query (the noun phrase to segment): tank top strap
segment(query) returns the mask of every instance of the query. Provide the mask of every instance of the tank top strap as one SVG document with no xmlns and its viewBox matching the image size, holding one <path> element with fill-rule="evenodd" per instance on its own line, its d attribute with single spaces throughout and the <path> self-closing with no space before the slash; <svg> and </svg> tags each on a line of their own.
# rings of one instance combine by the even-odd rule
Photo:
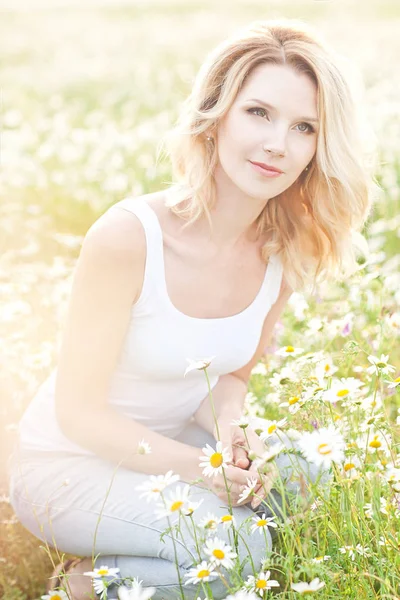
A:
<svg viewBox="0 0 400 600">
<path fill-rule="evenodd" d="M 163 242 L 162 231 L 159 225 L 158 218 L 156 214 L 143 198 L 126 197 L 115 206 L 123 209 L 136 215 L 143 227 L 145 233 L 146 243 L 146 260 L 143 284 L 141 293 L 135 305 L 136 308 L 149 299 L 154 297 L 154 291 L 162 291 L 162 284 L 164 277 L 163 246 Z"/>
</svg>

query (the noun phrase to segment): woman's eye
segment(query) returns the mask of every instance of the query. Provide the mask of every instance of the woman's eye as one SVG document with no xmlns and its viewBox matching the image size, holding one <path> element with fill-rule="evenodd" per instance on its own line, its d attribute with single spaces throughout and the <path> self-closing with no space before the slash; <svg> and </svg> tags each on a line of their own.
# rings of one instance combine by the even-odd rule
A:
<svg viewBox="0 0 400 600">
<path fill-rule="evenodd" d="M 252 111 L 260 111 L 264 113 L 265 114 L 267 114 L 267 111 L 264 109 L 260 107 L 255 107 L 257 108 L 252 108 L 248 109 L 248 112 L 252 114 L 254 114 L 256 113 Z"/>
<path fill-rule="evenodd" d="M 314 128 L 310 125 L 307 123 L 300 123 L 299 126 L 304 126 L 307 128 L 302 130 L 301 131 L 301 132 L 308 133 L 312 133 L 314 132 Z"/>
</svg>

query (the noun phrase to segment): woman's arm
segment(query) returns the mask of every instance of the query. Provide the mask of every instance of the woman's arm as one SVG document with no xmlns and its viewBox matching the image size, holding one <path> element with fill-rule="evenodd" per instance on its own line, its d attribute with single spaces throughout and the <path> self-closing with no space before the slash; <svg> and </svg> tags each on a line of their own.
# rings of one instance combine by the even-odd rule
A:
<svg viewBox="0 0 400 600">
<path fill-rule="evenodd" d="M 276 324 L 293 291 L 288 285 L 285 279 L 283 278 L 278 298 L 268 313 L 264 321 L 259 343 L 255 353 L 252 358 L 245 366 L 234 372 L 220 377 L 218 382 L 212 391 L 218 422 L 228 420 L 239 419 L 243 412 L 244 403 L 252 370 L 263 356 L 265 352 L 265 348 L 269 345 L 275 324 Z M 212 412 L 209 394 L 207 394 L 194 416 L 196 421 L 205 429 L 214 435 L 215 420 Z"/>
<path fill-rule="evenodd" d="M 93 451 L 100 457 L 118 463 L 123 460 L 123 466 L 134 470 L 151 474 L 160 474 L 172 469 L 188 482 L 201 476 L 199 465 L 199 449 L 168 438 L 120 414 L 108 404 L 108 392 L 110 379 L 117 363 L 131 316 L 132 304 L 139 295 L 142 285 L 146 255 L 145 233 L 139 220 L 135 215 L 112 208 L 96 221 L 86 234 L 74 274 L 65 330 L 63 334 L 58 364 L 55 394 L 56 417 L 63 433 L 74 442 Z M 147 455 L 136 455 L 138 444 L 143 438 L 151 445 L 152 453 Z"/>
<path fill-rule="evenodd" d="M 239 419 L 243 411 L 244 400 L 247 392 L 247 383 L 241 379 L 232 374 L 228 374 L 220 377 L 212 391 L 212 395 L 218 422 L 228 419 Z M 209 394 L 206 395 L 199 408 L 194 415 L 195 421 L 208 432 L 213 434 L 215 425 Z"/>
</svg>

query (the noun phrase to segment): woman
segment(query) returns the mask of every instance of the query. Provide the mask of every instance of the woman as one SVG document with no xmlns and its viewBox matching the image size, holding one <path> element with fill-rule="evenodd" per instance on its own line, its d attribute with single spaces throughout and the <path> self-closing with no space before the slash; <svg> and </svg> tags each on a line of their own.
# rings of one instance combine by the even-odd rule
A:
<svg viewBox="0 0 400 600">
<path fill-rule="evenodd" d="M 176 183 L 166 190 L 116 203 L 91 226 L 84 240 L 74 277 L 68 317 L 57 366 L 21 419 L 19 447 L 10 466 L 11 499 L 18 518 L 34 535 L 63 551 L 82 557 L 80 562 L 67 565 L 72 598 L 84 598 L 91 589 L 91 580 L 82 574 L 101 564 L 119 568 L 120 577 L 136 577 L 157 590 L 154 598 L 177 598 L 180 594 L 178 571 L 183 580 L 193 565 L 194 544 L 190 536 L 176 544 L 170 535 L 159 537 L 168 526 L 168 518 L 155 519 L 153 505 L 144 501 L 137 489 L 153 475 L 173 471 L 181 478 L 168 489 L 203 478 L 191 488 L 201 503 L 194 512 L 198 521 L 211 514 L 222 517 L 229 499 L 238 526 L 255 510 L 272 513 L 284 500 L 273 488 L 277 470 L 260 475 L 252 458 L 265 452 L 265 446 L 252 427 L 246 429 L 249 446 L 244 445 L 243 429 L 231 421 L 241 419 L 250 372 L 262 356 L 276 322 L 293 290 L 354 269 L 353 233 L 366 221 L 370 206 L 370 177 L 363 165 L 356 123 L 356 106 L 348 84 L 332 52 L 303 25 L 293 21 L 256 22 L 218 46 L 204 62 L 168 143 Z M 230 498 L 221 474 L 206 478 L 199 464 L 199 448 L 209 444 L 214 448 L 218 438 L 233 458 L 225 470 Z M 257 569 L 266 551 L 264 536 L 244 536 L 237 547 L 242 560 L 249 545 Z M 287 455 L 279 455 L 275 462 L 288 492 L 296 492 L 300 484 Z M 215 409 L 215 418 L 202 363 L 184 376 L 188 358 L 196 360 L 213 357 L 207 368 Z M 300 459 L 298 463 L 310 486 L 322 475 L 316 467 Z M 259 475 L 254 496 L 238 502 L 249 475 Z M 214 598 L 226 597 L 226 588 L 220 578 L 209 582 Z M 185 598 L 197 598 L 198 585 L 185 585 Z M 243 578 L 252 572 L 249 562 L 244 568 Z M 296 446 L 287 436 L 284 443 Z"/>
</svg>

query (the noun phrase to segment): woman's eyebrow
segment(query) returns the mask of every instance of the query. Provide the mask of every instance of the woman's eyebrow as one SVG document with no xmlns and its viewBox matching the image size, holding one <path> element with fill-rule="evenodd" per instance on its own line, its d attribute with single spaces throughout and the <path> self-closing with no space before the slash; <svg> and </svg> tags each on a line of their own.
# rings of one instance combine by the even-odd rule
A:
<svg viewBox="0 0 400 600">
<path fill-rule="evenodd" d="M 277 110 L 277 108 L 259 99 L 251 99 L 247 101 L 249 102 L 252 101 L 260 104 L 271 110 Z M 312 117 L 299 117 L 299 119 L 313 122 L 318 123 L 320 123 L 319 122 L 318 118 Z"/>
</svg>

